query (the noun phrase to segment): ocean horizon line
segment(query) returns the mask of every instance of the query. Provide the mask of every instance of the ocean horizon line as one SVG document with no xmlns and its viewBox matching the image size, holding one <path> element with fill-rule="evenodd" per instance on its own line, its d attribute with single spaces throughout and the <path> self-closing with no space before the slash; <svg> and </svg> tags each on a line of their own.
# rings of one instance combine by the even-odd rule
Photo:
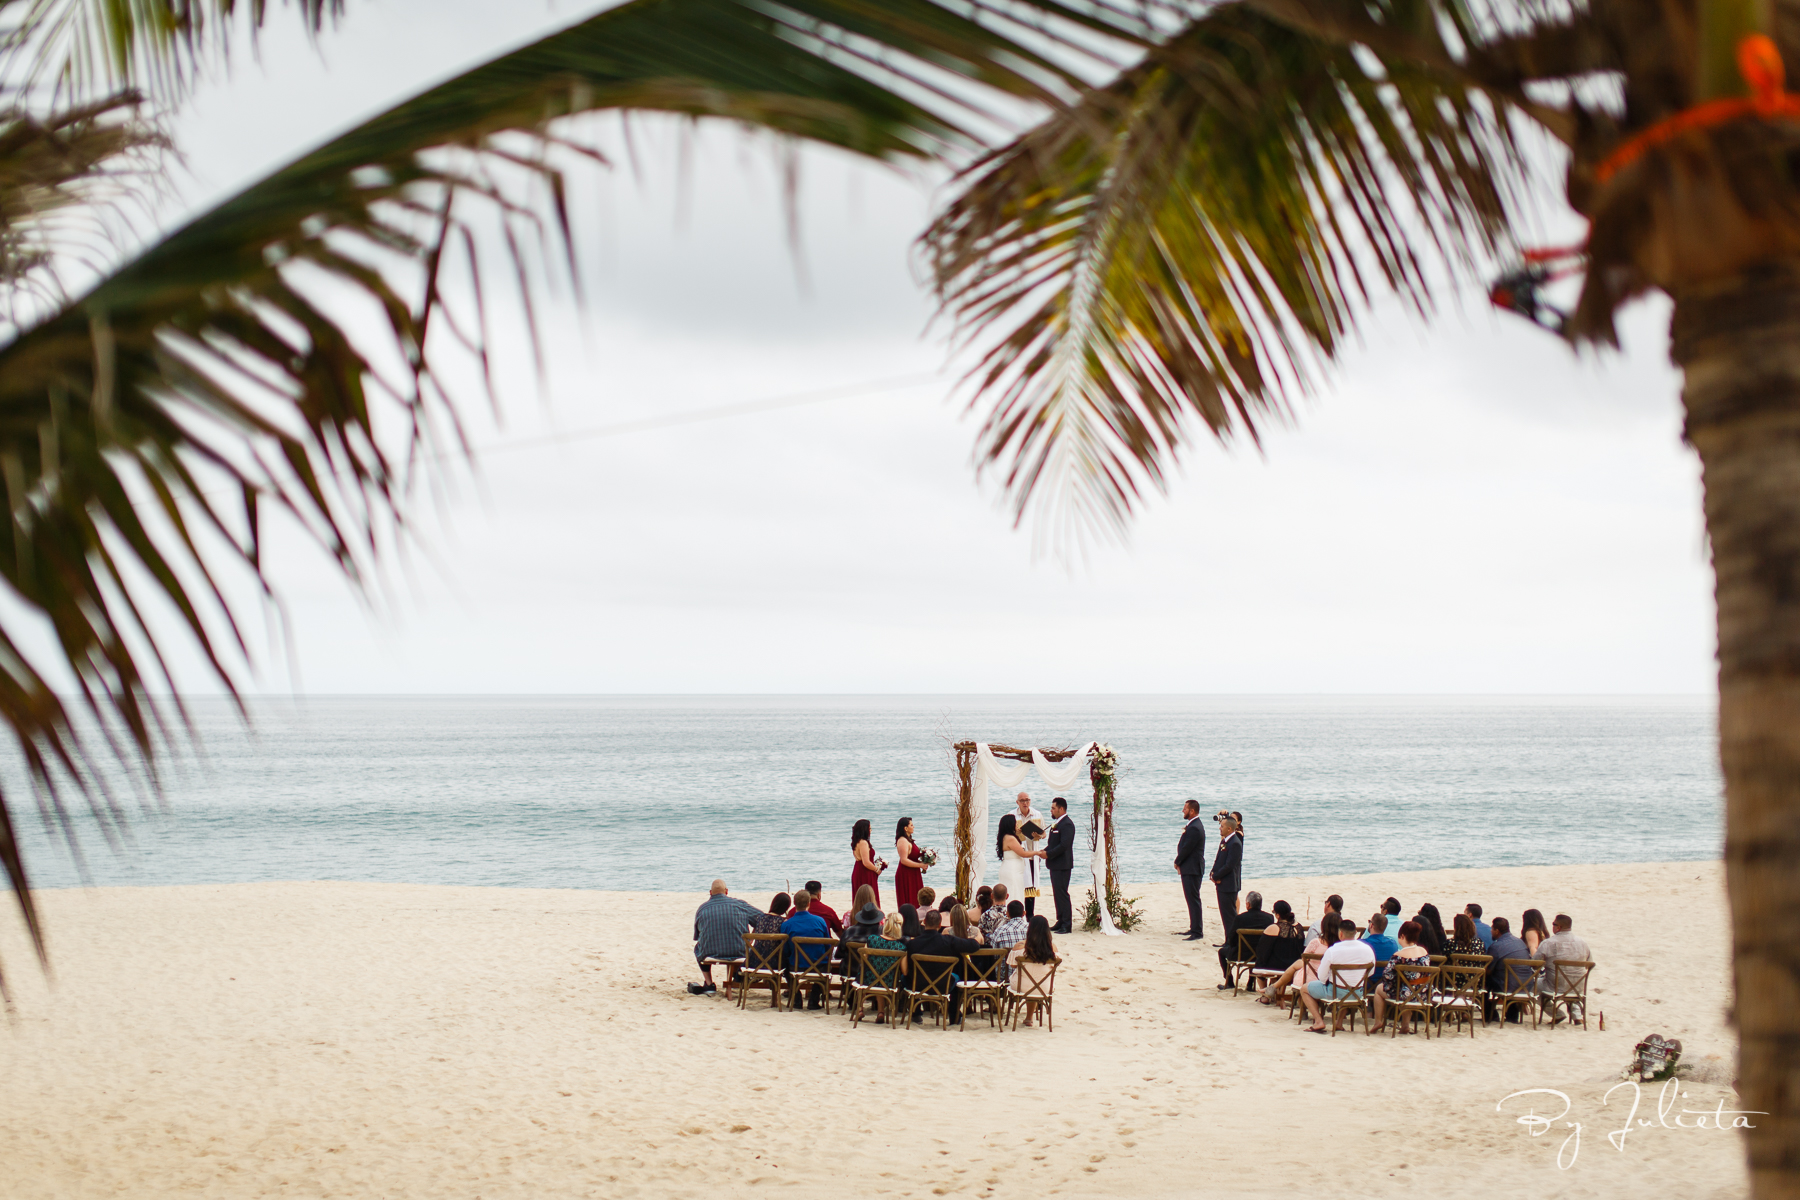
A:
<svg viewBox="0 0 1800 1200">
<path fill-rule="evenodd" d="M 330 885 L 397 887 L 437 890 L 580 892 L 602 895 L 651 896 L 698 896 L 706 890 L 705 885 L 681 889 L 631 889 L 588 887 L 549 887 L 521 884 L 462 884 L 367 878 L 288 878 L 186 883 L 112 883 L 89 886 L 80 885 L 32 886 L 33 893 L 206 888 L 243 888 Z M 1691 866 L 1696 863 L 1723 863 L 1723 854 L 1712 857 L 1662 860 L 1531 863 L 1509 863 L 1480 866 L 1451 866 L 1297 874 L 1244 876 L 1246 887 L 1295 880 L 1349 880 L 1400 875 L 1431 875 L 1452 872 L 1505 872 L 1527 870 L 1578 870 L 1597 868 L 1628 870 L 1641 868 Z M 1120 882 L 1121 892 L 1141 888 L 1179 886 L 1174 876 L 1165 879 Z M 1071 884 L 1071 896 L 1085 893 L 1092 885 Z M 849 892 L 848 885 L 837 889 L 828 883 L 825 892 Z M 726 883 L 735 891 L 739 890 L 726 876 Z"/>
</svg>

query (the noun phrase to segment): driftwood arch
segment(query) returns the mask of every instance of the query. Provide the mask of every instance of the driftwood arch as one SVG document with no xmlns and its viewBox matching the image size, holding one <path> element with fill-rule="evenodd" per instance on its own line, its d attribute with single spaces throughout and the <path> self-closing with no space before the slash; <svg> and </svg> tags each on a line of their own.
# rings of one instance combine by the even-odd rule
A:
<svg viewBox="0 0 1800 1200">
<path fill-rule="evenodd" d="M 961 741 L 953 744 L 958 803 L 955 839 L 957 857 L 956 894 L 967 900 L 973 887 L 975 855 L 985 851 L 986 829 L 980 831 L 980 843 L 974 825 L 973 796 L 977 751 L 976 741 Z M 1111 899 L 1119 894 L 1117 842 L 1113 826 L 1116 778 L 1110 748 L 1106 748 L 1105 760 L 1097 756 L 1089 765 L 1089 781 L 1093 792 L 1089 842 L 1090 854 L 1099 844 L 1103 835 L 1107 849 L 1102 904 L 1111 907 Z M 996 758 L 1031 764 L 1034 752 L 1053 763 L 1063 762 L 1077 754 L 1076 748 L 1017 747 L 987 742 L 988 751 Z"/>
</svg>

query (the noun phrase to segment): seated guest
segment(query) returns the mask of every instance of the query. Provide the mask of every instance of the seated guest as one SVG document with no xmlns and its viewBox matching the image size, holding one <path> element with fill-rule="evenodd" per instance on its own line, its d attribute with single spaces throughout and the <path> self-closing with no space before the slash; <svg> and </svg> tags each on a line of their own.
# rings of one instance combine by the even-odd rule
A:
<svg viewBox="0 0 1800 1200">
<path fill-rule="evenodd" d="M 1447 953 L 1446 947 L 1448 940 L 1445 935 L 1438 909 L 1432 904 L 1423 904 L 1414 919 L 1420 923 L 1423 935 L 1420 942 L 1431 955 L 1443 955 Z"/>
<path fill-rule="evenodd" d="M 983 932 L 988 938 L 991 944 L 993 931 L 997 926 L 1008 919 L 1009 893 L 1005 884 L 996 884 L 991 891 L 992 906 L 983 912 L 980 924 Z M 1021 915 L 1024 910 L 1021 903 Z"/>
<path fill-rule="evenodd" d="M 1344 923 L 1338 913 L 1328 910 L 1321 919 L 1319 934 L 1307 943 L 1302 952 L 1281 977 L 1257 1002 L 1266 1005 L 1280 1004 L 1288 986 L 1303 987 L 1317 977 L 1317 963 L 1307 963 L 1304 955 L 1317 954 L 1321 956 L 1338 941 L 1340 926 Z"/>
<path fill-rule="evenodd" d="M 1303 932 L 1294 921 L 1291 907 L 1286 900 L 1279 900 L 1273 905 L 1274 922 L 1265 929 L 1258 943 L 1255 970 L 1284 971 L 1300 958 L 1304 947 Z"/>
<path fill-rule="evenodd" d="M 985 944 L 985 939 L 978 927 L 970 923 L 965 906 L 956 903 L 949 911 L 948 916 L 950 930 L 953 936 L 974 940 L 979 944 Z"/>
<path fill-rule="evenodd" d="M 995 926 L 993 932 L 987 936 L 987 945 L 993 948 L 1009 950 L 1023 942 L 1028 932 L 1028 925 L 1023 902 L 1019 900 L 1008 901 L 1005 911 L 1006 919 Z M 1009 967 L 1002 967 L 1003 977 L 1009 973 Z M 996 897 L 1002 891 L 1002 887 L 996 887 Z"/>
<path fill-rule="evenodd" d="M 918 909 L 912 905 L 901 905 L 898 910 L 902 920 L 903 938 L 908 941 L 915 937 L 920 936 L 923 932 Z"/>
<path fill-rule="evenodd" d="M 1491 925 L 1492 938 L 1489 951 L 1493 959 L 1488 968 L 1487 987 L 1491 993 L 1500 993 L 1511 990 L 1520 980 L 1505 967 L 1507 959 L 1529 959 L 1531 955 L 1524 942 L 1511 933 L 1509 920 L 1503 916 L 1496 916 Z M 1518 1005 L 1508 1007 L 1506 1018 L 1510 1023 L 1519 1023 L 1523 1017 Z"/>
<path fill-rule="evenodd" d="M 1225 944 L 1220 948 L 1218 957 L 1226 981 L 1219 986 L 1221 990 L 1231 989 L 1231 963 L 1244 961 L 1240 956 L 1241 939 L 1237 936 L 1239 930 L 1249 930 L 1259 934 L 1271 924 L 1271 915 L 1262 909 L 1262 894 L 1256 890 L 1246 893 L 1246 911 L 1232 919 L 1226 931 Z"/>
<path fill-rule="evenodd" d="M 1402 987 L 1401 977 L 1392 970 L 1394 963 L 1415 963 L 1428 961 L 1430 953 L 1418 942 L 1422 929 L 1418 922 L 1409 921 L 1402 924 L 1399 930 L 1399 948 L 1390 960 L 1387 979 L 1376 987 L 1374 997 L 1374 1031 L 1378 1032 L 1385 1028 L 1387 1004 L 1401 1001 L 1414 1002 L 1429 992 L 1431 985 L 1429 980 L 1421 979 L 1411 985 Z M 1407 1012 L 1399 1031 L 1410 1035 L 1412 1012 Z"/>
<path fill-rule="evenodd" d="M 825 921 L 832 934 L 842 936 L 846 930 L 839 915 L 822 900 L 821 885 L 818 881 L 808 881 L 804 888 L 811 897 L 811 912 Z"/>
<path fill-rule="evenodd" d="M 1587 942 L 1572 932 L 1572 918 L 1565 914 L 1557 914 L 1552 923 L 1553 934 L 1541 943 L 1532 957 L 1543 960 L 1550 964 L 1540 975 L 1540 990 L 1547 995 L 1558 987 L 1556 961 L 1593 961 Z M 1553 1024 L 1560 1023 L 1562 1017 L 1557 1015 L 1553 1017 Z"/>
<path fill-rule="evenodd" d="M 1485 947 L 1490 946 L 1492 941 L 1492 933 L 1490 925 L 1482 920 L 1483 909 L 1479 903 L 1472 903 L 1467 904 L 1464 911 L 1471 917 L 1475 927 L 1476 935 Z M 1489 953 L 1485 948 L 1482 953 Z"/>
<path fill-rule="evenodd" d="M 1540 910 L 1533 908 L 1525 910 L 1522 916 L 1519 935 L 1535 958 L 1540 944 L 1552 935 Z"/>
<path fill-rule="evenodd" d="M 741 959 L 744 954 L 743 936 L 752 930 L 761 914 L 750 904 L 729 896 L 727 886 L 722 879 L 715 879 L 711 885 L 709 897 L 696 911 L 694 929 L 695 955 L 704 979 L 702 984 L 688 983 L 688 991 L 692 994 L 716 993 L 717 989 L 712 977 L 712 967 L 706 959 Z"/>
<path fill-rule="evenodd" d="M 867 942 L 869 938 L 880 932 L 885 916 L 875 904 L 873 888 L 866 883 L 858 888 L 845 931 L 845 941 L 850 942 Z"/>
<path fill-rule="evenodd" d="M 1361 939 L 1369 945 L 1376 955 L 1377 971 L 1376 978 L 1377 982 L 1383 976 L 1386 964 L 1400 948 L 1398 941 L 1386 933 L 1388 923 L 1386 914 L 1378 911 L 1369 918 L 1368 931 Z"/>
<path fill-rule="evenodd" d="M 781 932 L 793 937 L 828 938 L 831 932 L 824 919 L 810 911 L 811 897 L 809 892 L 803 889 L 793 894 L 793 910 L 782 923 Z M 790 971 L 809 970 L 829 962 L 831 947 L 818 945 L 790 946 L 786 965 Z M 817 985 L 810 989 L 808 1010 L 817 1010 L 823 1007 L 823 989 Z"/>
<path fill-rule="evenodd" d="M 958 897 L 953 894 L 947 894 L 939 899 L 937 910 L 944 914 L 945 922 L 947 928 L 948 916 L 951 910 L 960 904 Z"/>
<path fill-rule="evenodd" d="M 1324 917 L 1328 914 L 1336 914 L 1341 918 L 1344 902 L 1341 896 L 1334 894 L 1327 897 L 1324 903 L 1324 911 L 1321 916 L 1307 931 L 1306 936 L 1309 943 L 1319 939 L 1323 929 Z"/>
<path fill-rule="evenodd" d="M 902 957 L 897 959 L 878 959 L 870 962 L 863 976 L 864 986 L 898 990 L 904 985 L 906 960 Z M 870 949 L 905 952 L 906 946 L 902 938 L 902 919 L 899 913 L 888 915 L 880 928 L 867 940 L 866 944 Z M 876 1024 L 885 1023 L 885 1015 L 876 1017 Z"/>
<path fill-rule="evenodd" d="M 1374 952 L 1368 944 L 1357 939 L 1354 924 L 1340 922 L 1337 943 L 1327 949 L 1318 964 L 1318 978 L 1307 984 L 1301 999 L 1314 1022 L 1308 1031 L 1316 1033 L 1328 1032 L 1322 1014 L 1321 1002 L 1352 994 L 1365 983 L 1375 967 Z M 1341 1029 L 1341 1011 L 1334 1020 L 1333 1027 Z M 1341 974 L 1333 974 L 1334 965 L 1346 968 Z"/>
<path fill-rule="evenodd" d="M 1384 901 L 1381 910 L 1387 918 L 1389 930 L 1396 936 L 1399 926 L 1403 923 L 1401 903 L 1394 897 L 1390 896 Z"/>
<path fill-rule="evenodd" d="M 1048 918 L 1040 915 L 1029 918 L 1027 935 L 1022 943 L 1013 948 L 1008 957 L 1009 972 L 1016 971 L 1018 975 L 1014 988 L 1015 992 L 1022 993 L 1032 984 L 1041 985 L 1057 959 Z M 1035 1016 L 1040 1026 L 1043 1021 L 1040 1011 L 1043 1003 L 1039 1000 L 1026 1000 L 1025 1026 L 1031 1025 Z"/>
<path fill-rule="evenodd" d="M 935 906 L 937 899 L 937 894 L 934 888 L 930 886 L 924 886 L 919 889 L 916 901 L 916 907 L 921 914 Z"/>
<path fill-rule="evenodd" d="M 781 925 L 792 906 L 791 896 L 785 892 L 780 892 L 775 895 L 770 903 L 768 911 L 759 915 L 754 932 L 761 934 L 773 934 L 781 932 Z"/>
<path fill-rule="evenodd" d="M 935 909 L 926 913 L 924 919 L 924 931 L 920 936 L 910 939 L 906 945 L 909 967 L 909 986 L 916 988 L 923 982 L 924 971 L 915 960 L 919 955 L 957 958 L 981 948 L 973 939 L 953 936 L 943 930 L 943 914 Z M 960 973 L 952 970 L 949 1007 L 949 1023 L 953 1025 L 960 1023 L 961 994 L 954 985 L 960 978 Z M 915 1023 L 923 1022 L 923 1011 L 914 1013 Z"/>
<path fill-rule="evenodd" d="M 1453 919 L 1453 933 L 1447 952 L 1452 955 L 1482 955 L 1488 953 L 1486 945 L 1478 936 L 1473 918 L 1466 913 L 1457 913 Z"/>
<path fill-rule="evenodd" d="M 993 905 L 992 894 L 993 888 L 989 885 L 983 885 L 976 891 L 975 904 L 978 915 L 984 913 Z"/>
</svg>

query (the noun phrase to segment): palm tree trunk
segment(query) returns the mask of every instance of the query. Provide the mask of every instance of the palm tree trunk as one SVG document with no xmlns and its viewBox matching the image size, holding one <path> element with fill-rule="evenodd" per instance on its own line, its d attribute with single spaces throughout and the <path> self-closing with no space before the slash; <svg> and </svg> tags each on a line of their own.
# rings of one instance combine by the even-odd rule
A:
<svg viewBox="0 0 1800 1200">
<path fill-rule="evenodd" d="M 1726 793 L 1726 874 L 1732 918 L 1736 1021 L 1740 1038 L 1740 1108 L 1764 1113 L 1745 1136 L 1755 1198 L 1800 1198 L 1800 262 L 1788 262 L 1677 292 L 1671 353 L 1685 375 L 1686 436 L 1701 457 L 1705 495 L 1704 505 L 1716 578 L 1720 753 Z"/>
</svg>

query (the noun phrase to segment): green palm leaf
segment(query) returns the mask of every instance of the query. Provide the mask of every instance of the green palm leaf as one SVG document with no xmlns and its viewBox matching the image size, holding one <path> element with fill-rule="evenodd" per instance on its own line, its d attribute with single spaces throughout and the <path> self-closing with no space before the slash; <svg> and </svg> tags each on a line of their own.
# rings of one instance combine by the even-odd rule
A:
<svg viewBox="0 0 1800 1200">
<path fill-rule="evenodd" d="M 227 689 L 248 652 L 219 573 L 241 568 L 264 586 L 260 523 L 271 504 L 294 517 L 355 581 L 404 526 L 404 499 L 434 446 L 459 443 L 455 401 L 440 381 L 440 362 L 485 361 L 481 243 L 497 241 L 512 258 L 527 313 L 546 272 L 573 253 L 557 149 L 591 152 L 557 122 L 586 112 L 637 109 L 722 118 L 892 161 L 965 152 L 984 93 L 1043 103 L 1076 94 L 1078 82 L 1060 62 L 1095 62 L 1091 47 L 1136 36 L 1134 14 L 1042 8 L 1075 37 L 1025 29 L 978 5 L 953 8 L 928 0 L 637 0 L 482 66 L 383 113 L 187 224 L 0 350 L 0 474 L 7 486 L 10 533 L 0 533 L 0 576 L 50 624 L 95 735 L 77 734 L 42 665 L 0 628 L 0 714 L 18 741 L 49 813 L 65 822 L 63 792 L 87 796 L 103 819 L 117 815 L 89 743 L 97 737 L 118 764 L 153 767 L 171 739 L 152 693 L 167 688 L 181 705 L 161 652 L 167 632 L 144 614 L 167 608 Z M 475 305 L 455 312 L 437 286 L 447 259 L 459 255 L 475 276 Z M 0 861 L 36 929 L 9 813 L 0 803 Z M 360 303 L 381 315 L 351 332 L 344 316 Z M 323 293 L 354 301 L 320 305 Z"/>
<path fill-rule="evenodd" d="M 983 350 L 972 383 L 989 410 L 978 455 L 984 463 L 1004 461 L 1004 482 L 1020 519 L 1038 502 L 1041 534 L 1056 543 L 1118 534 L 1146 486 L 1162 486 L 1195 418 L 1218 439 L 1251 438 L 1305 389 L 1374 295 L 1395 290 L 1423 309 L 1445 277 L 1504 236 L 1521 164 L 1497 107 L 1409 59 L 1297 31 L 1239 3 L 1212 9 L 1111 84 L 968 169 L 960 192 L 925 237 L 939 291 L 963 334 Z"/>
</svg>

